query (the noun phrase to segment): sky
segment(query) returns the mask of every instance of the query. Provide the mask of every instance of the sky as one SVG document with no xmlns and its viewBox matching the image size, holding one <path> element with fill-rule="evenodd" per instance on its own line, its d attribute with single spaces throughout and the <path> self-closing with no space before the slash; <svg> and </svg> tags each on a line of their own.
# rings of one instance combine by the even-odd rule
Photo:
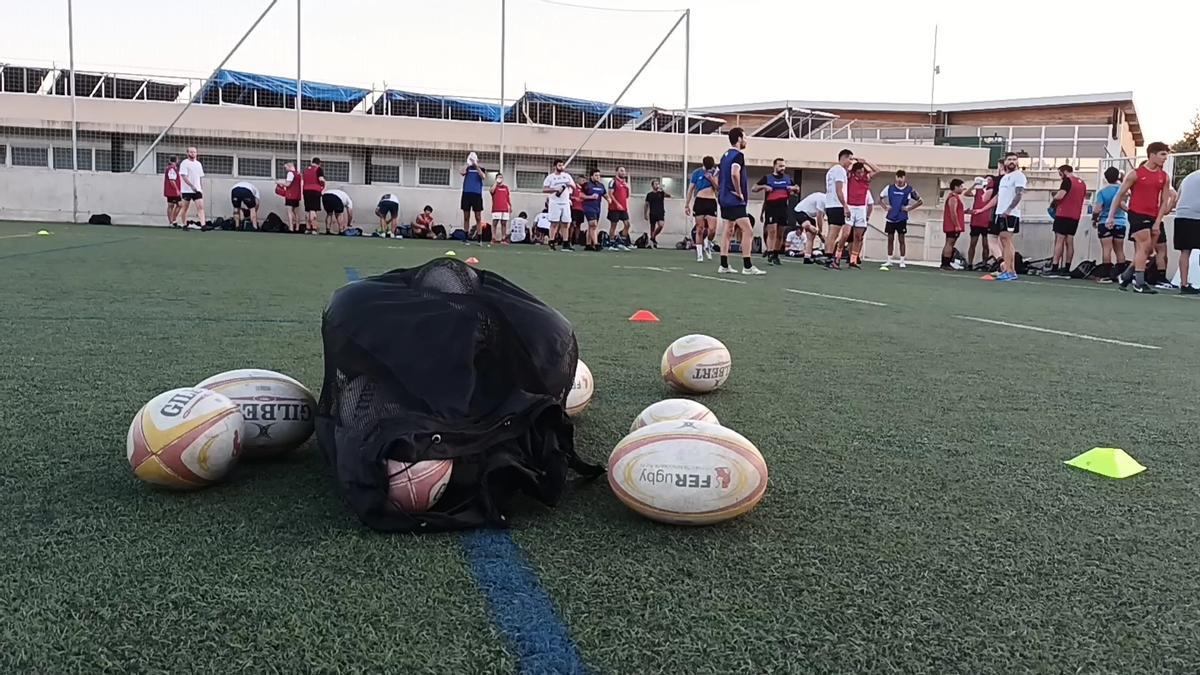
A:
<svg viewBox="0 0 1200 675">
<path fill-rule="evenodd" d="M 934 25 L 939 25 L 935 100 L 947 102 L 1132 91 L 1147 140 L 1177 141 L 1200 106 L 1200 86 L 1179 71 L 1197 63 L 1188 39 L 1169 27 L 1196 24 L 1200 9 L 1192 3 L 1094 1 L 1083 8 L 1078 3 L 1013 0 L 968 5 L 939 2 L 868 0 L 818 3 L 752 0 L 561 0 L 507 0 L 505 97 L 511 101 L 527 90 L 605 101 L 614 100 L 681 15 L 678 10 L 691 9 L 691 106 L 787 100 L 930 102 Z M 301 0 L 304 79 L 340 84 L 475 97 L 500 98 L 500 0 Z M 270 0 L 197 0 L 182 4 L 145 0 L 73 0 L 77 68 L 204 77 L 221 61 Z M 66 65 L 68 57 L 67 0 L 0 0 L 0 15 L 8 17 L 8 29 L 0 46 L 0 63 Z M 280 0 L 232 57 L 226 68 L 286 76 L 296 73 L 296 0 Z M 685 35 L 681 24 L 622 99 L 622 104 L 682 108 L 684 100 Z"/>
</svg>

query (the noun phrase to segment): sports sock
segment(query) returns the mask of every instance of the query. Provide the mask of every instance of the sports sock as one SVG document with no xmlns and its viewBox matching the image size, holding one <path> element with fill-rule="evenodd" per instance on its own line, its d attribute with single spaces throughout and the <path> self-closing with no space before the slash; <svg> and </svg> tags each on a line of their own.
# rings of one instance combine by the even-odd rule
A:
<svg viewBox="0 0 1200 675">
<path fill-rule="evenodd" d="M 752 259 L 749 257 L 743 257 L 743 263 L 744 269 L 751 269 L 753 266 Z"/>
<path fill-rule="evenodd" d="M 694 245 L 694 247 L 696 251 L 698 256 L 702 255 L 704 247 L 702 243 L 699 243 Z"/>
<path fill-rule="evenodd" d="M 1129 264 L 1125 269 L 1120 276 L 1122 282 L 1127 283 L 1134 278 L 1135 270 L 1132 264 Z"/>
<path fill-rule="evenodd" d="M 1134 276 L 1136 285 L 1141 286 L 1145 284 L 1145 271 L 1137 271 Z"/>
<path fill-rule="evenodd" d="M 721 255 L 720 258 L 720 266 L 724 268 L 728 268 L 729 267 L 728 263 L 728 259 L 726 255 Z"/>
</svg>

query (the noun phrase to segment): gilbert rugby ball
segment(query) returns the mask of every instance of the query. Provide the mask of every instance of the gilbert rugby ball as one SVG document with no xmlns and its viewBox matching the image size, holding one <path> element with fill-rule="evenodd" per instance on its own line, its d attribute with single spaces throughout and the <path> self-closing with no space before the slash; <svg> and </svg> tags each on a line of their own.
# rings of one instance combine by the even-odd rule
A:
<svg viewBox="0 0 1200 675">
<path fill-rule="evenodd" d="M 199 383 L 196 387 L 210 390 L 224 395 L 240 406 L 244 422 L 243 445 L 245 458 L 262 458 L 278 456 L 294 451 L 306 442 L 314 431 L 316 404 L 315 398 L 304 385 L 292 378 L 274 371 L 258 369 L 238 369 L 215 375 Z"/>
<path fill-rule="evenodd" d="M 680 338 L 671 344 L 664 353 L 661 362 L 661 373 L 664 381 L 677 390 L 690 393 L 705 393 L 713 391 L 722 386 L 729 377 L 731 366 L 731 356 L 726 346 L 717 339 L 704 335 L 689 335 Z"/>
<path fill-rule="evenodd" d="M 127 435 L 127 458 L 136 477 L 146 482 L 170 488 L 185 490 L 206 487 L 224 478 L 234 465 L 240 453 L 243 420 L 238 405 L 219 393 L 197 388 L 182 388 L 168 391 L 156 396 L 143 406 L 134 417 Z"/>
<path fill-rule="evenodd" d="M 589 405 L 594 392 L 594 381 L 591 371 L 583 361 L 579 359 L 573 385 L 567 397 L 566 404 L 566 411 L 569 417 L 575 417 L 581 414 Z"/>
<path fill-rule="evenodd" d="M 709 408 L 698 402 L 688 399 L 665 399 L 647 407 L 636 417 L 630 428 L 631 432 L 648 425 L 664 421 L 687 420 L 700 421 L 719 424 L 717 417 Z"/>
<path fill-rule="evenodd" d="M 763 457 L 752 443 L 736 432 L 716 424 L 685 420 L 656 423 L 634 431 L 619 442 L 610 455 L 608 466 L 608 479 L 613 492 L 628 507 L 647 518 L 666 523 L 686 525 L 706 525 L 733 519 L 750 511 L 759 503 L 767 487 L 768 473 Z"/>
</svg>

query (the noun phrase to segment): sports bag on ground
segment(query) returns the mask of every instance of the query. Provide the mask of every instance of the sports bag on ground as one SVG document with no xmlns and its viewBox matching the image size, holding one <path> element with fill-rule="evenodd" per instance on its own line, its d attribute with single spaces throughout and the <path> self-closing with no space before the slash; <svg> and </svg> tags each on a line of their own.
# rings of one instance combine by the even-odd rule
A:
<svg viewBox="0 0 1200 675">
<path fill-rule="evenodd" d="M 427 532 L 505 526 L 510 504 L 522 493 L 553 507 L 562 498 L 570 469 L 588 478 L 603 474 L 603 468 L 583 462 L 575 453 L 573 427 L 563 409 L 573 383 L 578 354 L 573 327 L 561 314 L 498 275 L 442 257 L 417 268 L 398 270 L 345 285 L 334 294 L 322 317 L 325 373 L 316 423 L 318 440 L 343 498 L 364 524 L 380 531 Z M 453 466 L 446 490 L 427 512 L 405 513 L 390 503 L 385 460 L 404 462 L 451 459 Z"/>
</svg>

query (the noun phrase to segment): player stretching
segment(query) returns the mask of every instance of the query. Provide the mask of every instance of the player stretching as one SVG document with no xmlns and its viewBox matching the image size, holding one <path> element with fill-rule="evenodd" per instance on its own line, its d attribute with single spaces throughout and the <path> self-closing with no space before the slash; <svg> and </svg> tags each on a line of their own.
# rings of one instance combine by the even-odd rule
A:
<svg viewBox="0 0 1200 675">
<path fill-rule="evenodd" d="M 703 262 L 705 253 L 710 261 L 712 256 L 708 244 L 716 230 L 718 222 L 716 194 L 713 187 L 714 172 L 716 168 L 715 159 L 710 156 L 705 156 L 702 161 L 703 166 L 694 170 L 690 177 L 685 215 L 693 216 L 695 221 L 694 243 L 698 262 Z"/>
<path fill-rule="evenodd" d="M 556 243 L 562 241 L 562 251 L 573 251 L 569 238 L 571 218 L 571 194 L 574 187 L 574 182 L 570 174 L 565 171 L 565 164 L 564 160 L 557 160 L 553 171 L 544 179 L 543 193 L 549 194 L 547 212 L 551 224 L 549 240 L 549 246 L 551 250 L 555 250 Z"/>
<path fill-rule="evenodd" d="M 828 170 L 826 176 L 826 217 L 830 226 L 826 242 L 827 266 L 832 269 L 840 269 L 840 260 L 842 248 L 849 236 L 847 224 L 850 214 L 846 194 L 848 179 L 847 170 L 854 164 L 853 151 L 844 148 L 838 155 L 838 164 Z"/>
<path fill-rule="evenodd" d="M 768 265 L 783 265 L 779 257 L 783 250 L 783 244 L 779 229 L 787 227 L 789 218 L 788 209 L 788 202 L 791 195 L 800 191 L 790 175 L 786 175 L 786 162 L 782 157 L 773 160 L 773 172 L 762 177 L 754 187 L 753 192 L 766 192 L 764 204 L 764 242 Z"/>
<path fill-rule="evenodd" d="M 747 209 L 747 196 L 749 187 L 748 174 L 745 168 L 745 158 L 742 151 L 746 148 L 745 133 L 742 128 L 736 127 L 727 132 L 731 147 L 721 158 L 717 180 L 718 199 L 722 218 L 726 223 L 723 230 L 719 273 L 734 273 L 727 264 L 734 227 L 740 232 L 740 242 L 743 265 L 742 275 L 762 275 L 767 273 L 758 269 L 752 264 L 751 255 L 753 228 Z"/>
<path fill-rule="evenodd" d="M 797 228 L 802 228 L 806 234 L 803 260 L 804 264 L 813 264 L 813 258 L 814 242 L 819 239 L 824 243 L 824 238 L 822 234 L 823 222 L 826 216 L 825 202 L 827 193 L 821 192 L 814 192 L 803 199 L 794 207 Z"/>
<path fill-rule="evenodd" d="M 909 217 L 909 212 L 923 205 L 923 201 L 912 186 L 908 184 L 905 170 L 896 170 L 894 182 L 881 192 L 882 203 L 888 210 L 885 223 L 885 232 L 887 236 L 887 259 L 883 267 L 888 267 L 893 263 L 894 241 L 899 239 L 899 268 L 906 268 L 906 243 L 905 239 Z"/>
<path fill-rule="evenodd" d="M 874 174 L 879 170 L 868 161 L 858 158 L 852 166 L 847 187 L 847 199 L 851 237 L 850 268 L 860 269 L 860 259 L 871 207 L 871 195 L 870 182 Z"/>
<path fill-rule="evenodd" d="M 1126 176 L 1113 202 L 1117 205 L 1123 204 L 1127 194 L 1129 198 L 1128 214 L 1129 232 L 1135 243 L 1134 263 L 1127 267 L 1121 276 L 1119 288 L 1126 291 L 1132 281 L 1136 293 L 1154 294 L 1158 292 L 1145 282 L 1145 272 L 1148 259 L 1154 254 L 1155 245 L 1162 227 L 1162 219 L 1171 207 L 1171 191 L 1167 189 L 1168 179 L 1163 168 L 1169 156 L 1169 146 L 1161 142 L 1153 142 L 1147 148 L 1147 161 Z M 1105 227 L 1110 230 L 1115 227 L 1115 209 L 1112 209 L 1105 222 Z"/>
</svg>

